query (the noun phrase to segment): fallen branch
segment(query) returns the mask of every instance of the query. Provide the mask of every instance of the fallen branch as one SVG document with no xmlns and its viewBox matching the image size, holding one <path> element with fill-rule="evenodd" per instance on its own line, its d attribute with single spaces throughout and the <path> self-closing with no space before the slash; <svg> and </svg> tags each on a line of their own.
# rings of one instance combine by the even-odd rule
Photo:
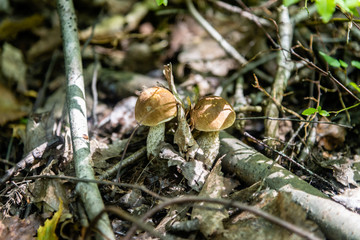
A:
<svg viewBox="0 0 360 240">
<path fill-rule="evenodd" d="M 63 47 L 65 62 L 65 67 L 67 83 L 67 107 L 69 114 L 72 144 L 76 176 L 80 178 L 92 179 L 96 178 L 90 162 L 91 158 L 87 124 L 84 82 L 77 27 L 76 18 L 73 2 L 69 0 L 57 0 L 57 8 L 60 21 L 61 29 L 63 40 Z M 104 204 L 101 197 L 100 191 L 95 183 L 85 183 L 81 182 L 77 184 L 77 192 L 80 196 L 90 220 L 94 219 L 98 213 L 104 209 Z M 101 219 L 97 222 L 97 228 L 101 233 L 97 235 L 97 239 L 103 239 L 103 235 L 110 239 L 115 239 L 108 215 L 103 215 Z"/>
<path fill-rule="evenodd" d="M 291 193 L 292 199 L 306 210 L 310 218 L 318 224 L 328 239 L 360 239 L 360 233 L 358 224 L 360 221 L 360 215 L 350 211 L 341 205 L 333 201 L 320 191 L 287 170 L 275 163 L 272 168 L 268 169 L 274 162 L 252 148 L 248 146 L 239 140 L 224 132 L 220 133 L 221 142 L 220 155 L 227 154 L 222 161 L 224 169 L 234 173 L 243 181 L 249 184 L 253 184 L 262 180 L 264 176 L 268 176 L 265 180 L 265 184 L 269 187 L 276 190 Z"/>
<path fill-rule="evenodd" d="M 34 149 L 30 152 L 21 160 L 13 167 L 5 172 L 5 173 L 0 180 L 0 186 L 1 186 L 6 183 L 9 179 L 15 175 L 15 174 L 24 169 L 28 166 L 30 166 L 36 163 L 36 160 L 41 159 L 45 151 L 52 147 L 54 147 L 62 143 L 62 140 L 57 137 L 52 140 L 44 143 Z"/>
</svg>

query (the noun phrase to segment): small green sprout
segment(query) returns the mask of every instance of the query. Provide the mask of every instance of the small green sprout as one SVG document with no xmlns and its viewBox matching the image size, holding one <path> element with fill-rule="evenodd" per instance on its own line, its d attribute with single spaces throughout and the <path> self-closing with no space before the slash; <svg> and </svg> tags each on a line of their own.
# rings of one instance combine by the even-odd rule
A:
<svg viewBox="0 0 360 240">
<path fill-rule="evenodd" d="M 302 114 L 303 115 L 307 116 L 312 115 L 317 113 L 321 115 L 322 116 L 326 116 L 324 117 L 330 116 L 329 112 L 325 111 L 327 110 L 322 110 L 321 106 L 317 106 L 319 107 L 317 109 L 313 108 L 309 108 L 303 111 Z"/>
</svg>

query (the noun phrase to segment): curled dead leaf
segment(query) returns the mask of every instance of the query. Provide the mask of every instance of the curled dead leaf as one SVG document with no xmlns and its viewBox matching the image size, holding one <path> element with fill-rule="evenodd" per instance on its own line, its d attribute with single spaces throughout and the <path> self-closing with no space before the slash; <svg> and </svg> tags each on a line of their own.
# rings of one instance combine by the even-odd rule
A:
<svg viewBox="0 0 360 240">
<path fill-rule="evenodd" d="M 345 140 L 346 132 L 346 130 L 342 127 L 336 125 L 326 124 L 319 124 L 316 131 L 317 135 L 316 139 L 319 145 L 320 146 L 329 151 L 334 150 L 339 147 L 342 146 Z M 325 121 L 330 122 L 327 118 L 323 117 L 320 121 Z"/>
</svg>

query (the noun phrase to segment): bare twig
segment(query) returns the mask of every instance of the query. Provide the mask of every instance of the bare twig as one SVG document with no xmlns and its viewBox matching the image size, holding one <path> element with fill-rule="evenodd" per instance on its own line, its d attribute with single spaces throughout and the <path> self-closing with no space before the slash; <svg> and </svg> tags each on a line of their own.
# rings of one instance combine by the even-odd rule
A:
<svg viewBox="0 0 360 240">
<path fill-rule="evenodd" d="M 116 177 L 115 182 L 120 182 L 120 171 L 122 167 L 123 164 L 127 164 L 125 163 L 124 162 L 125 156 L 131 140 L 132 140 L 133 137 L 135 133 L 139 127 L 141 123 L 141 121 L 134 129 L 131 134 L 127 142 L 123 151 L 122 156 L 120 161 L 117 165 L 116 167 L 117 171 L 117 173 Z M 150 113 L 151 112 L 147 113 L 150 114 Z"/>
<path fill-rule="evenodd" d="M 308 20 L 310 16 L 312 16 L 315 12 L 316 14 L 317 9 L 315 4 L 314 4 L 307 8 L 308 9 L 303 8 L 295 15 L 292 17 L 291 18 L 291 22 L 295 25 L 305 20 Z"/>
<path fill-rule="evenodd" d="M 276 43 L 270 35 L 265 29 L 263 25 L 262 25 L 260 21 L 257 20 L 257 18 L 254 18 L 252 19 L 255 23 L 264 33 L 269 40 L 273 45 L 276 48 L 280 48 L 279 44 Z M 237 0 L 238 3 L 246 10 L 250 13 L 252 13 L 252 10 L 244 4 L 242 0 Z M 274 24 L 275 26 L 277 25 L 275 24 Z M 255 15 L 254 13 L 253 15 Z"/>
<path fill-rule="evenodd" d="M 308 64 L 308 66 L 312 67 L 318 71 L 318 72 L 324 76 L 328 77 L 342 88 L 354 98 L 359 102 L 360 102 L 360 98 L 359 98 L 348 89 L 333 76 L 332 75 L 330 72 L 327 72 L 322 69 L 312 62 L 306 59 L 298 54 L 292 49 L 290 49 L 290 53 L 295 56 L 297 57 Z"/>
<path fill-rule="evenodd" d="M 45 97 L 46 90 L 47 90 L 51 75 L 55 66 L 55 64 L 59 54 L 58 50 L 55 50 L 52 55 L 51 59 L 50 64 L 47 70 L 43 84 L 37 95 L 37 97 L 33 107 L 33 111 L 35 111 L 43 104 Z"/>
<path fill-rule="evenodd" d="M 258 89 L 262 92 L 269 98 L 273 101 L 272 102 L 276 105 L 276 107 L 293 115 L 297 117 L 301 120 L 304 120 L 304 118 L 302 117 L 297 113 L 292 110 L 285 107 L 281 105 L 281 102 L 273 96 L 268 93 L 265 89 L 261 87 L 257 78 L 255 74 L 254 75 L 255 83 L 253 86 Z M 267 119 L 271 120 L 273 118 L 278 116 L 267 116 Z M 274 131 L 274 130 L 275 129 L 271 130 Z M 274 115 L 276 114 L 271 114 Z"/>
<path fill-rule="evenodd" d="M 98 54 L 93 50 L 94 57 L 95 61 L 94 62 L 94 66 L 92 80 L 91 87 L 93 98 L 92 114 L 93 120 L 93 125 L 96 126 L 98 125 L 98 121 L 96 113 L 96 108 L 98 104 L 98 100 L 97 85 L 97 79 L 99 68 L 99 63 Z"/>
<path fill-rule="evenodd" d="M 97 222 L 104 213 L 111 213 L 115 214 L 121 218 L 125 220 L 133 223 L 140 228 L 147 232 L 151 235 L 160 239 L 167 239 L 161 234 L 155 231 L 153 227 L 143 221 L 142 220 L 132 216 L 128 213 L 121 209 L 116 207 L 108 206 L 110 207 L 107 207 L 98 214 L 90 223 L 89 227 L 86 229 L 84 239 L 87 240 L 90 238 L 90 230 L 92 230 Z"/>
<path fill-rule="evenodd" d="M 104 185 L 110 185 L 135 189 L 138 189 L 144 192 L 157 199 L 164 200 L 168 199 L 166 198 L 161 196 L 151 191 L 144 186 L 132 184 L 122 183 L 117 183 L 109 181 L 100 180 L 92 179 L 87 179 L 68 176 L 47 175 L 33 175 L 35 176 L 19 177 L 15 177 L 12 179 L 17 180 L 22 180 L 20 181 L 29 180 L 34 180 L 42 178 L 45 179 L 53 179 L 64 180 L 73 182 L 78 183 L 76 182 L 93 183 Z"/>
<path fill-rule="evenodd" d="M 232 46 L 215 30 L 200 14 L 193 5 L 192 0 L 185 0 L 188 9 L 191 14 L 202 27 L 208 32 L 210 36 L 216 40 L 223 49 L 241 65 L 245 65 L 248 61 Z"/>
<path fill-rule="evenodd" d="M 26 167 L 34 164 L 36 160 L 40 160 L 43 155 L 45 151 L 52 147 L 54 147 L 62 143 L 62 140 L 57 137 L 52 140 L 48 142 L 46 142 L 37 147 L 30 152 L 20 161 L 13 167 L 11 169 L 7 170 L 0 180 L 0 186 L 2 185 L 18 172 L 22 170 Z"/>
<path fill-rule="evenodd" d="M 291 60 L 291 56 L 289 52 L 293 36 L 293 27 L 290 21 L 289 13 L 288 8 L 282 5 L 279 9 L 279 28 L 280 44 L 282 49 L 278 52 L 277 61 L 278 68 L 276 74 L 274 82 L 272 86 L 271 97 L 272 101 L 266 106 L 265 115 L 271 117 L 279 117 L 279 112 L 278 108 L 282 101 L 284 92 L 287 86 L 287 83 L 294 65 Z M 278 131 L 278 121 L 267 120 L 265 123 L 265 135 L 272 138 L 276 138 Z M 295 115 L 301 119 L 304 119 L 295 112 L 291 111 Z"/>
<path fill-rule="evenodd" d="M 311 155 L 311 151 L 314 145 L 315 145 L 316 139 L 316 128 L 319 122 L 316 122 L 315 120 L 315 124 L 311 127 L 310 132 L 307 137 L 307 140 L 305 145 L 300 154 L 298 158 L 298 161 L 302 163 Z"/>
<path fill-rule="evenodd" d="M 333 122 L 320 121 L 310 120 L 305 120 L 290 118 L 279 118 L 263 116 L 264 117 L 247 117 L 237 118 L 238 121 L 249 120 L 254 120 L 265 119 L 269 120 L 286 121 L 303 122 L 312 123 L 327 124 L 331 125 L 335 125 L 346 128 L 352 129 L 354 127 L 347 125 L 341 124 Z"/>
<path fill-rule="evenodd" d="M 65 69 L 67 81 L 67 106 L 69 114 L 70 125 L 72 144 L 74 155 L 74 160 L 76 175 L 80 178 L 93 179 L 95 178 L 90 159 L 91 157 L 89 145 L 89 139 L 87 123 L 84 82 L 77 27 L 76 16 L 72 0 L 57 0 L 57 8 L 60 21 L 61 29 L 63 40 L 63 47 L 65 62 Z M 92 219 L 105 207 L 101 197 L 100 191 L 95 183 L 86 183 L 80 182 L 77 186 L 77 191 L 82 200 L 89 218 Z M 102 220 L 98 221 L 97 228 L 102 232 L 97 237 L 102 240 L 102 235 L 112 240 L 115 238 L 109 219 L 106 215 L 102 215 Z"/>
<path fill-rule="evenodd" d="M 128 157 L 124 159 L 123 159 L 106 171 L 98 178 L 101 180 L 106 179 L 108 178 L 119 171 L 122 168 L 132 164 L 136 161 L 140 159 L 139 158 L 146 155 L 146 147 L 144 146 Z M 125 150 L 124 151 L 125 153 Z"/>
<path fill-rule="evenodd" d="M 222 8 L 232 12 L 237 13 L 243 17 L 251 21 L 257 22 L 261 24 L 263 26 L 267 26 L 267 27 L 271 26 L 270 22 L 265 19 L 257 17 L 256 15 L 250 12 L 245 11 L 238 7 L 221 1 L 213 1 L 216 5 Z"/>
<path fill-rule="evenodd" d="M 326 183 L 334 189 L 338 189 L 338 188 L 328 181 L 322 177 L 308 169 L 293 159 L 289 157 L 282 152 L 278 151 L 275 149 L 269 146 L 265 143 L 257 139 L 249 134 L 250 133 L 245 132 L 244 135 L 245 136 L 250 138 L 259 144 L 267 148 L 281 156 L 290 161 L 294 164 L 307 172 L 311 175 L 319 179 L 325 183 Z"/>
<path fill-rule="evenodd" d="M 291 223 L 285 221 L 277 217 L 267 213 L 257 208 L 236 202 L 231 200 L 210 198 L 193 196 L 185 196 L 180 198 L 169 199 L 161 203 L 150 210 L 142 216 L 141 220 L 144 221 L 155 214 L 157 212 L 163 209 L 168 206 L 176 204 L 188 204 L 191 202 L 203 202 L 220 204 L 226 207 L 235 207 L 241 210 L 250 212 L 263 218 L 288 230 L 297 234 L 307 239 L 320 239 L 312 233 L 305 230 Z M 126 237 L 125 235 L 124 240 L 129 240 L 136 229 L 132 231 L 132 233 L 130 229 Z"/>
</svg>

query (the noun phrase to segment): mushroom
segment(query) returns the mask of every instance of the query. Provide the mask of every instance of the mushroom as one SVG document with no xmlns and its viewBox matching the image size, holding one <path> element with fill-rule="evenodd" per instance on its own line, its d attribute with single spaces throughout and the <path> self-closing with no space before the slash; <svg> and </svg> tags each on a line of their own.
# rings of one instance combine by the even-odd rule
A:
<svg viewBox="0 0 360 240">
<path fill-rule="evenodd" d="M 147 126 L 151 126 L 147 138 L 147 154 L 148 158 L 152 157 L 157 156 L 157 149 L 161 142 L 164 141 L 165 135 L 165 122 L 167 122 L 174 118 L 177 114 L 177 108 L 176 101 L 172 93 L 168 90 L 162 87 L 154 87 L 143 90 L 137 100 L 135 107 L 135 117 L 137 121 L 141 124 Z"/>
<path fill-rule="evenodd" d="M 230 104 L 226 100 L 221 97 L 217 96 L 207 96 L 202 98 L 196 103 L 195 108 L 191 110 L 190 115 L 192 127 L 202 132 L 196 140 L 199 146 L 203 152 L 203 160 L 206 167 L 210 168 L 215 160 L 216 156 L 218 155 L 220 144 L 219 135 L 219 131 L 220 131 L 229 127 L 233 124 L 236 118 L 235 112 Z"/>
</svg>

